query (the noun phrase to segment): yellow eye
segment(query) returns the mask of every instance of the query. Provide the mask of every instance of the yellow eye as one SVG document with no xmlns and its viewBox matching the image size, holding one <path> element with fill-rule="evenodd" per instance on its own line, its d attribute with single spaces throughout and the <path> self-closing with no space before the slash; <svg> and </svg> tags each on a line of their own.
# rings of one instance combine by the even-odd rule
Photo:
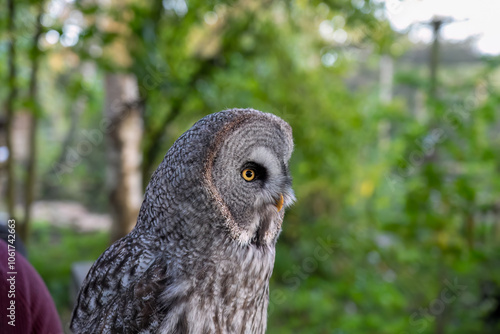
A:
<svg viewBox="0 0 500 334">
<path fill-rule="evenodd" d="M 246 181 L 250 181 L 254 180 L 255 176 L 255 171 L 251 169 L 246 169 L 242 171 L 242 176 Z"/>
</svg>

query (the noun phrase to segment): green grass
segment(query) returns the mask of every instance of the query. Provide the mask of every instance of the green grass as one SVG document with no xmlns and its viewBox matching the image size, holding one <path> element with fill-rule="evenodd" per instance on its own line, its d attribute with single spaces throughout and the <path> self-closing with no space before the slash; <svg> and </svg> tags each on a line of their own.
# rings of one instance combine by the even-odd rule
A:
<svg viewBox="0 0 500 334">
<path fill-rule="evenodd" d="M 47 286 L 53 298 L 59 313 L 62 319 L 67 318 L 73 307 L 70 303 L 69 289 L 72 263 L 80 261 L 95 261 L 102 252 L 107 248 L 109 240 L 109 234 L 104 232 L 81 233 L 70 228 L 53 226 L 46 222 L 35 222 L 32 227 L 31 233 L 31 237 L 27 246 L 29 262 L 35 267 Z"/>
</svg>

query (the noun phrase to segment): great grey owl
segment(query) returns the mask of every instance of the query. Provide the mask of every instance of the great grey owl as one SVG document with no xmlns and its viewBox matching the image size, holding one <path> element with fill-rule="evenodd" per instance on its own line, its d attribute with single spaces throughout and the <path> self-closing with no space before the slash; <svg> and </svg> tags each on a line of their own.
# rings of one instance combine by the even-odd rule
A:
<svg viewBox="0 0 500 334">
<path fill-rule="evenodd" d="M 269 295 L 269 280 L 274 266 L 276 241 L 280 232 L 285 208 L 294 201 L 288 164 L 293 148 L 291 127 L 277 116 L 250 109 L 232 109 L 208 115 L 196 123 L 175 142 L 154 174 L 147 188 L 136 226 L 131 233 L 115 243 L 103 253 L 90 270 L 82 286 L 72 318 L 71 328 L 75 333 L 265 333 Z"/>
</svg>

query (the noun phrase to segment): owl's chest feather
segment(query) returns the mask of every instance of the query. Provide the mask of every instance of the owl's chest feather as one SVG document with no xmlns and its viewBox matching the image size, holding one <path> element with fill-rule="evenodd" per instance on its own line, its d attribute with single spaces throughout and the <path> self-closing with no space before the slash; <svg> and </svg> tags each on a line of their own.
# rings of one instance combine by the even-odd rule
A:
<svg viewBox="0 0 500 334">
<path fill-rule="evenodd" d="M 274 262 L 274 252 L 269 253 L 251 249 L 250 252 L 239 254 L 239 260 L 228 258 L 224 261 L 218 261 L 216 266 L 209 263 L 204 267 L 204 272 L 200 272 L 194 277 L 184 279 L 169 287 L 163 291 L 161 308 L 170 310 L 161 322 L 159 333 L 264 333 L 266 328 L 269 291 L 269 279 L 271 275 Z"/>
</svg>

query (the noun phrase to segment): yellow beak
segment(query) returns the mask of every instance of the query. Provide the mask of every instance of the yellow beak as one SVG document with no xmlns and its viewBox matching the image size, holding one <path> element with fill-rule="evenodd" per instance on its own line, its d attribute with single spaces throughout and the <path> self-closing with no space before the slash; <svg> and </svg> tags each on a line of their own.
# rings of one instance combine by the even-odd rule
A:
<svg viewBox="0 0 500 334">
<path fill-rule="evenodd" d="M 281 211 L 282 208 L 284 203 L 284 199 L 282 194 L 280 194 L 280 199 L 276 201 L 275 205 L 277 208 L 279 213 L 280 210 Z"/>
</svg>

